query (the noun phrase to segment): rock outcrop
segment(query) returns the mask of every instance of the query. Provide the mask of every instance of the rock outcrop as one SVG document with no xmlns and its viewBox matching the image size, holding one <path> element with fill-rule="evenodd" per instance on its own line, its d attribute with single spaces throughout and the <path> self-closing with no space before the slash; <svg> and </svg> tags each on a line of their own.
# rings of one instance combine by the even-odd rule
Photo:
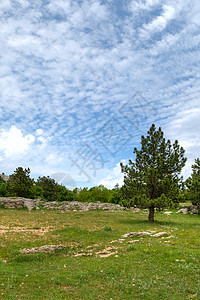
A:
<svg viewBox="0 0 200 300">
<path fill-rule="evenodd" d="M 29 211 L 33 209 L 33 208 L 37 208 L 39 207 L 40 199 L 31 199 L 19 197 L 15 198 L 16 197 L 1 197 L 0 200 L 0 205 L 1 205 L 5 208 L 15 209 L 14 208 L 20 209 L 27 208 Z"/>
<path fill-rule="evenodd" d="M 9 180 L 10 176 L 4 174 L 0 174 L 0 177 L 6 182 Z"/>
<path fill-rule="evenodd" d="M 73 211 L 88 211 L 101 209 L 100 210 L 112 211 L 116 211 L 125 210 L 126 208 L 119 205 L 114 204 L 110 203 L 106 203 L 96 202 L 97 203 L 91 202 L 87 202 L 69 201 L 59 202 L 53 201 L 55 202 L 48 202 L 43 204 L 43 208 L 45 208 L 50 210 L 54 210 Z"/>
<path fill-rule="evenodd" d="M 190 204 L 190 206 L 179 209 L 177 212 L 178 213 L 189 214 L 187 213 L 194 214 L 198 214 L 198 210 L 197 206 Z"/>
</svg>

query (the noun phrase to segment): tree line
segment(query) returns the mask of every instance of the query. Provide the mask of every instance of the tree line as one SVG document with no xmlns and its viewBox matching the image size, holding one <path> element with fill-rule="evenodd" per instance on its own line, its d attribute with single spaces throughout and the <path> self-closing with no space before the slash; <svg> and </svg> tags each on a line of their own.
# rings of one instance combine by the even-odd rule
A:
<svg viewBox="0 0 200 300">
<path fill-rule="evenodd" d="M 0 176 L 0 197 L 22 197 L 34 199 L 41 198 L 47 201 L 70 201 L 93 202 L 98 202 L 96 201 L 114 203 L 116 204 L 120 202 L 120 194 L 119 196 L 120 189 L 118 184 L 112 189 L 108 189 L 102 185 L 97 186 L 90 188 L 90 189 L 86 187 L 82 188 L 76 188 L 72 190 L 69 189 L 65 186 L 57 183 L 54 179 L 49 176 L 45 176 L 39 177 L 36 181 L 30 177 L 30 168 L 24 169 L 22 167 L 18 167 L 11 176 L 10 174 L 8 181 L 6 181 Z"/>
<path fill-rule="evenodd" d="M 117 185 L 112 189 L 108 189 L 102 185 L 90 188 L 76 188 L 72 191 L 59 184 L 53 179 L 48 176 L 39 177 L 36 181 L 30 178 L 30 168 L 25 169 L 18 167 L 6 183 L 0 176 L 0 196 L 13 196 L 33 198 L 41 197 L 47 201 L 72 201 L 95 202 L 97 201 L 115 203 L 128 207 L 134 206 L 149 209 L 149 222 L 154 222 L 154 217 L 155 209 L 162 209 L 177 206 L 179 202 L 184 202 L 188 200 L 198 207 L 199 214 L 200 212 L 200 159 L 196 158 L 192 168 L 191 176 L 184 182 L 181 173 L 182 169 L 186 163 L 185 150 L 179 144 L 177 140 L 173 143 L 169 140 L 165 139 L 161 126 L 156 131 L 156 127 L 153 123 L 145 136 L 141 136 L 140 149 L 134 148 L 133 153 L 135 157 L 134 161 L 130 159 L 127 165 L 121 164 L 121 170 L 124 174 L 124 183 L 121 188 Z"/>
</svg>

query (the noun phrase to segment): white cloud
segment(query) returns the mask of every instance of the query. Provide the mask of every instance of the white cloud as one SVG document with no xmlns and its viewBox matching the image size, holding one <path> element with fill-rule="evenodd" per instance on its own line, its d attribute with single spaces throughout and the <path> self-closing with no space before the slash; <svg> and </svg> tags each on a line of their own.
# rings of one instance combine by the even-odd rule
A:
<svg viewBox="0 0 200 300">
<path fill-rule="evenodd" d="M 108 188 L 113 189 L 116 184 L 120 184 L 118 185 L 121 186 L 123 185 L 124 178 L 124 174 L 121 173 L 121 170 L 120 163 L 117 163 L 115 167 L 111 170 L 107 170 L 107 171 L 109 174 L 108 176 L 103 179 L 100 180 L 99 185 L 101 184 Z M 124 164 L 128 163 L 125 160 L 120 161 Z"/>
<path fill-rule="evenodd" d="M 145 2 L 143 1 L 137 0 L 133 0 L 130 4 L 130 11 L 134 13 L 135 13 L 141 10 L 148 10 L 152 9 L 152 7 L 158 4 L 159 4 L 160 0 L 146 0 Z"/>
<path fill-rule="evenodd" d="M 0 149 L 5 155 L 7 157 L 20 153 L 27 152 L 31 144 L 35 141 L 35 137 L 32 135 L 31 134 L 23 135 L 22 131 L 14 126 L 13 126 L 8 130 L 1 130 L 0 135 Z"/>
<path fill-rule="evenodd" d="M 41 129 L 37 129 L 35 133 L 37 135 L 35 136 L 39 136 L 43 135 L 44 131 Z"/>
<path fill-rule="evenodd" d="M 9 8 L 11 4 L 10 0 L 5 0 L 1 2 L 0 5 L 0 9 L 5 9 Z"/>
<path fill-rule="evenodd" d="M 59 165 L 60 161 L 61 163 L 63 159 L 54 153 L 52 153 L 48 155 L 46 159 L 47 163 L 50 165 Z"/>
<path fill-rule="evenodd" d="M 167 135 L 173 140 L 178 139 L 179 143 L 185 150 L 185 155 L 188 159 L 185 167 L 184 168 L 182 173 L 185 179 L 191 174 L 191 166 L 194 162 L 195 158 L 200 157 L 200 139 L 199 135 L 200 129 L 200 121 L 199 117 L 200 113 L 200 108 L 196 107 L 197 108 L 184 108 L 183 106 L 183 111 L 177 113 L 176 118 L 174 118 L 166 128 Z"/>
<path fill-rule="evenodd" d="M 150 37 L 149 35 L 153 34 L 156 32 L 157 32 L 161 31 L 165 29 L 169 21 L 173 19 L 175 16 L 175 11 L 174 7 L 168 5 L 164 5 L 163 7 L 164 13 L 163 11 L 162 15 L 158 16 L 154 19 L 150 23 L 143 25 L 143 29 L 141 29 L 141 36 L 144 37 Z"/>
</svg>

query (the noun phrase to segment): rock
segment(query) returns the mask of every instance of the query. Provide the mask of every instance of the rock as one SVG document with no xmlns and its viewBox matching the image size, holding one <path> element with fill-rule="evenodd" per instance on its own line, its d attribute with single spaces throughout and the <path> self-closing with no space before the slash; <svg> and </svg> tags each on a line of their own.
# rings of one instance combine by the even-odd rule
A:
<svg viewBox="0 0 200 300">
<path fill-rule="evenodd" d="M 182 211 L 183 214 L 187 214 L 188 212 L 188 208 L 183 208 L 179 210 L 175 213 L 181 213 Z"/>
<path fill-rule="evenodd" d="M 169 234 L 166 232 L 160 232 L 158 233 L 150 236 L 155 237 L 159 237 Z"/>
<path fill-rule="evenodd" d="M 165 211 L 164 214 L 169 215 L 173 212 L 170 211 Z"/>
<path fill-rule="evenodd" d="M 134 232 L 128 233 L 120 237 L 123 238 L 131 237 L 140 236 L 144 236 L 159 237 L 164 235 L 168 235 L 167 234 L 166 232 L 160 232 L 155 234 L 151 234 L 156 232 L 155 231 L 149 231 L 145 232 Z"/>
<path fill-rule="evenodd" d="M 137 208 L 133 207 L 130 207 L 130 211 L 131 210 L 134 212 L 140 212 L 141 210 L 142 209 L 135 207 Z"/>
<path fill-rule="evenodd" d="M 150 235 L 153 233 L 151 232 L 131 232 L 129 233 L 128 233 L 124 235 L 121 236 L 121 238 L 125 238 L 139 236 L 145 236 Z"/>
<path fill-rule="evenodd" d="M 1 197 L 0 200 L 0 205 L 2 205 L 5 207 L 3 208 L 8 208 L 12 209 L 15 208 L 19 209 L 28 208 L 29 211 L 33 209 L 33 208 L 37 208 L 39 207 L 40 199 L 31 199 L 20 197 Z"/>
<path fill-rule="evenodd" d="M 130 244 L 133 243 L 139 242 L 139 240 L 133 240 L 129 241 Z"/>
<path fill-rule="evenodd" d="M 87 202 L 69 201 L 57 202 L 53 201 L 55 202 L 48 202 L 43 204 L 43 207 L 47 209 L 54 210 L 73 211 L 90 211 L 99 209 L 107 211 L 114 211 L 125 210 L 125 208 L 119 205 L 114 204 L 110 203 L 106 203 L 96 202 L 98 203 L 91 202 Z"/>
<path fill-rule="evenodd" d="M 62 249 L 66 247 L 62 245 L 44 245 L 44 246 L 32 248 L 30 249 L 24 249 L 20 250 L 20 253 L 25 254 L 33 254 L 38 253 L 49 252 L 53 252 L 59 249 Z"/>
<path fill-rule="evenodd" d="M 190 214 L 198 214 L 198 210 L 197 206 L 191 204 L 189 207 L 189 210 Z"/>
<path fill-rule="evenodd" d="M 99 255 L 100 258 L 105 258 L 118 253 L 117 252 L 115 249 L 118 249 L 115 247 L 108 247 L 104 249 L 97 252 L 96 251 L 96 255 Z"/>
<path fill-rule="evenodd" d="M 2 174 L 0 174 L 0 177 L 6 182 L 9 180 L 10 176 Z"/>
</svg>

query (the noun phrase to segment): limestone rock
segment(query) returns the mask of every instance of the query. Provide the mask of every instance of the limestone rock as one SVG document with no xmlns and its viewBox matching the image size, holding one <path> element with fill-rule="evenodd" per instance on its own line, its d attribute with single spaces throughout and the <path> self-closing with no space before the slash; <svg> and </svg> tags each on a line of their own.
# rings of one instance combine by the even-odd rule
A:
<svg viewBox="0 0 200 300">
<path fill-rule="evenodd" d="M 126 234 L 125 234 L 121 236 L 121 238 L 125 238 L 139 236 L 147 236 L 152 234 L 152 232 L 131 232 Z"/>
<path fill-rule="evenodd" d="M 188 212 L 188 208 L 186 207 L 187 208 L 183 208 L 177 211 L 176 213 L 181 213 L 182 211 L 183 214 L 187 214 Z"/>
<path fill-rule="evenodd" d="M 32 248 L 30 249 L 24 249 L 20 250 L 20 253 L 25 254 L 33 254 L 38 253 L 49 252 L 53 252 L 59 249 L 61 249 L 66 248 L 62 245 L 44 245 L 44 246 Z"/>
<path fill-rule="evenodd" d="M 150 236 L 154 237 L 160 237 L 168 234 L 166 233 L 168 232 L 160 232 L 158 233 L 157 233 L 153 235 Z"/>
<path fill-rule="evenodd" d="M 1 197 L 0 200 L 0 205 L 3 205 L 5 209 L 6 208 L 15 209 L 13 208 L 21 209 L 27 207 L 29 211 L 33 209 L 33 208 L 37 208 L 39 207 L 40 199 L 31 199 L 20 197 Z"/>
<path fill-rule="evenodd" d="M 191 204 L 189 207 L 189 210 L 190 214 L 198 214 L 198 210 L 197 206 Z"/>
<path fill-rule="evenodd" d="M 43 208 L 45 208 L 51 210 L 73 211 L 89 211 L 101 209 L 102 210 L 111 211 L 115 211 L 124 210 L 127 208 L 122 207 L 122 206 L 110 203 L 106 203 L 96 202 L 97 203 L 91 202 L 84 202 L 72 201 L 68 201 L 58 202 L 54 201 L 52 202 L 47 202 L 43 204 Z"/>
<path fill-rule="evenodd" d="M 139 236 L 147 236 L 156 237 L 160 237 L 164 235 L 167 235 L 167 232 L 160 232 L 155 234 L 154 235 L 155 231 L 149 231 L 145 232 L 131 232 L 121 236 L 121 238 L 125 238 Z"/>
</svg>

